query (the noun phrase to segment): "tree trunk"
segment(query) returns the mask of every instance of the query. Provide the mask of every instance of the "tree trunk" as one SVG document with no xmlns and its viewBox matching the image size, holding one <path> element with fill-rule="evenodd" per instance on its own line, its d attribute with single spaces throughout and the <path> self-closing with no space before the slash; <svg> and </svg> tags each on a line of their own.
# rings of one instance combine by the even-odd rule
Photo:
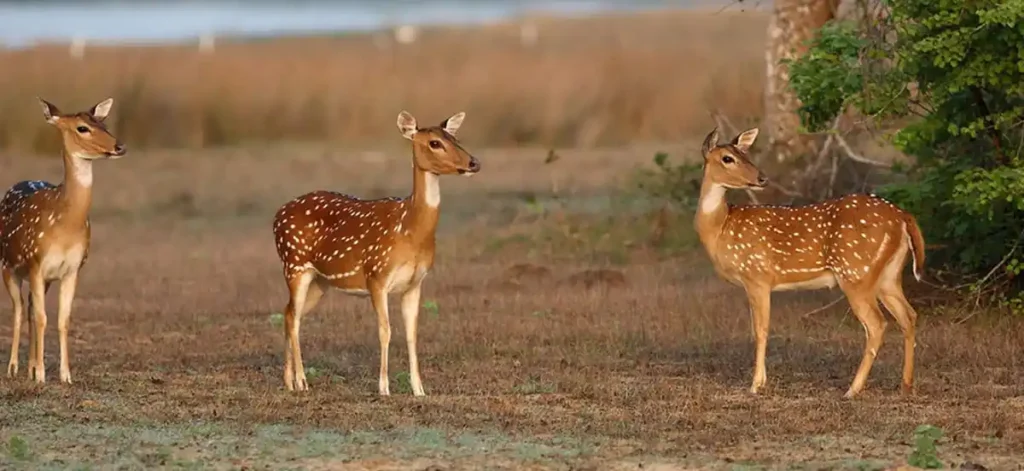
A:
<svg viewBox="0 0 1024 471">
<path fill-rule="evenodd" d="M 785 175 L 791 174 L 792 163 L 797 157 L 816 152 L 814 138 L 799 132 L 800 121 L 797 112 L 800 102 L 789 87 L 789 68 L 780 60 L 797 58 L 807 50 L 806 42 L 828 21 L 835 17 L 839 0 L 775 0 L 773 13 L 768 29 L 766 57 L 765 128 L 768 139 L 768 153 L 761 164 L 772 169 L 784 185 L 793 182 L 786 181 Z"/>
</svg>

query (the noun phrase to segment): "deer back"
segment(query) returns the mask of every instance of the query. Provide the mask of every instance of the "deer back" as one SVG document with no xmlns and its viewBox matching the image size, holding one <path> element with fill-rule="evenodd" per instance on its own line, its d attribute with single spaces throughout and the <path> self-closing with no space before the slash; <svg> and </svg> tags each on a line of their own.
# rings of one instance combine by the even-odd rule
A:
<svg viewBox="0 0 1024 471">
<path fill-rule="evenodd" d="M 876 275 L 909 240 L 907 214 L 896 206 L 877 196 L 858 194 L 800 207 L 744 206 L 731 208 L 718 241 L 715 261 L 735 278 L 760 277 L 770 279 L 773 286 L 800 287 L 804 284 L 818 282 L 828 285 L 838 282 L 857 283 Z"/>
<path fill-rule="evenodd" d="M 434 235 L 431 231 L 417 246 L 407 241 L 410 233 L 405 221 L 409 215 L 409 200 L 395 198 L 364 200 L 335 192 L 317 191 L 300 196 L 283 206 L 275 216 L 274 229 L 278 253 L 284 264 L 285 275 L 289 276 L 311 269 L 340 289 L 366 290 L 369 282 L 411 262 L 429 268 L 433 261 Z"/>
</svg>

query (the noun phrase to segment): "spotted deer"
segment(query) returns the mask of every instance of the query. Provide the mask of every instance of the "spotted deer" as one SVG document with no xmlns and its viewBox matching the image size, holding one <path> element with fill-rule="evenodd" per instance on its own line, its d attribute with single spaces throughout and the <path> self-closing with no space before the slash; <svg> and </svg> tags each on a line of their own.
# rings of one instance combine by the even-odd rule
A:
<svg viewBox="0 0 1024 471">
<path fill-rule="evenodd" d="M 480 162 L 465 150 L 455 136 L 466 115 L 461 112 L 445 120 L 438 126 L 419 128 L 413 116 L 403 110 L 398 117 L 397 124 L 403 136 L 412 141 L 413 190 L 409 197 L 366 200 L 330 191 L 315 191 L 298 197 L 282 206 L 275 215 L 273 227 L 277 252 L 282 263 L 290 296 L 285 311 L 285 352 L 284 383 L 288 390 L 308 390 L 301 354 L 299 334 L 302 316 L 313 309 L 327 289 L 333 287 L 349 294 L 368 296 L 377 314 L 380 349 L 379 394 L 389 396 L 388 351 L 391 335 L 388 304 L 389 293 L 400 293 L 409 356 L 411 385 L 414 396 L 424 395 L 417 359 L 416 332 L 422 281 L 433 265 L 440 200 L 439 175 L 459 174 L 470 176 L 480 171 Z"/>
<path fill-rule="evenodd" d="M 28 281 L 29 338 L 28 375 L 37 382 L 45 382 L 44 353 L 44 335 L 47 321 L 44 306 L 45 294 L 52 282 L 59 282 L 58 325 L 60 356 L 60 381 L 71 384 L 67 342 L 68 326 L 79 273 L 88 256 L 90 237 L 89 213 L 93 181 L 92 165 L 94 160 L 121 158 L 126 153 L 125 148 L 105 127 L 104 122 L 113 104 L 113 99 L 104 100 L 87 111 L 62 115 L 56 106 L 39 98 L 46 121 L 60 132 L 63 143 L 62 149 L 64 180 L 59 186 L 43 181 L 21 181 L 7 191 L 0 203 L 0 268 L 4 284 L 13 303 L 13 338 L 7 376 L 14 377 L 18 372 L 18 354 L 22 319 L 25 314 L 22 302 L 22 281 Z"/>
<path fill-rule="evenodd" d="M 740 134 L 731 142 L 719 146 L 717 128 L 708 135 L 703 144 L 704 172 L 695 223 L 698 234 L 718 274 L 727 280 L 744 288 L 748 298 L 756 346 L 755 363 L 751 392 L 756 393 L 766 382 L 765 356 L 769 329 L 771 291 L 807 290 L 840 286 L 866 333 L 866 342 L 861 363 L 845 397 L 852 398 L 863 390 L 887 324 L 878 304 L 879 299 L 898 322 L 904 334 L 904 358 L 902 388 L 905 393 L 912 390 L 916 313 L 902 290 L 902 273 L 908 254 L 912 257 L 914 276 L 920 281 L 924 268 L 925 257 L 923 236 L 913 216 L 881 198 L 873 195 L 853 194 L 805 206 L 735 206 L 725 203 L 726 189 L 760 189 L 766 186 L 767 178 L 749 159 L 748 152 L 759 132 L 755 127 Z"/>
</svg>

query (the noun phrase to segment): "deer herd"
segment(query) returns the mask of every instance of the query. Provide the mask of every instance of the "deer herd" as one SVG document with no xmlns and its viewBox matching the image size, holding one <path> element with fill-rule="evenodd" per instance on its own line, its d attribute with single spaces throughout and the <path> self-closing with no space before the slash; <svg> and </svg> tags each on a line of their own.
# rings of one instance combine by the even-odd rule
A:
<svg viewBox="0 0 1024 471">
<path fill-rule="evenodd" d="M 902 274 L 909 255 L 915 277 L 921 279 L 925 260 L 923 236 L 913 216 L 875 195 L 853 194 L 805 206 L 730 205 L 725 198 L 728 189 L 758 190 L 769 182 L 748 155 L 759 132 L 755 127 L 722 144 L 716 128 L 702 142 L 703 180 L 694 220 L 697 233 L 718 275 L 746 291 L 755 346 L 755 360 L 750 392 L 757 393 L 768 380 L 765 363 L 772 291 L 840 287 L 866 334 L 863 357 L 845 397 L 853 397 L 863 390 L 887 325 L 878 301 L 893 315 L 904 336 L 903 392 L 912 391 L 916 313 L 902 290 Z M 391 336 L 388 295 L 398 293 L 408 349 L 412 394 L 424 396 L 416 348 L 417 322 L 423 281 L 433 265 L 441 195 L 438 182 L 442 175 L 475 175 L 482 167 L 456 137 L 466 114 L 457 113 L 435 126 L 420 127 L 413 116 L 403 110 L 396 121 L 401 134 L 412 143 L 413 188 L 409 197 L 367 200 L 327 190 L 309 192 L 282 205 L 273 218 L 273 236 L 289 295 L 284 316 L 285 345 L 283 375 L 286 390 L 308 390 L 300 343 L 300 323 L 330 288 L 368 298 L 377 316 L 380 347 L 379 394 L 389 396 L 388 353 Z M 44 118 L 61 135 L 64 178 L 59 185 L 33 179 L 16 183 L 0 199 L 0 271 L 14 311 L 8 377 L 19 373 L 19 346 L 23 320 L 27 318 L 29 338 L 27 369 L 30 380 L 45 382 L 44 339 L 47 323 L 44 298 L 51 284 L 58 283 L 57 320 L 60 382 L 71 383 L 67 337 L 78 276 L 89 254 L 93 162 L 124 157 L 126 149 L 104 124 L 114 101 L 108 98 L 84 112 L 67 114 L 40 98 Z"/>
</svg>

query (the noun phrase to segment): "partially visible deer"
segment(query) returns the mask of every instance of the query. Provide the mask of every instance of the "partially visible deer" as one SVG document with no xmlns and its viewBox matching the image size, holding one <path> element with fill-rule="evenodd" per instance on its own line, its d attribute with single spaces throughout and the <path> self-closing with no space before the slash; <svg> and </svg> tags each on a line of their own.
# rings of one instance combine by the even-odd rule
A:
<svg viewBox="0 0 1024 471">
<path fill-rule="evenodd" d="M 125 148 L 105 127 L 104 122 L 113 104 L 113 99 L 104 100 L 86 112 L 63 114 L 53 105 L 39 98 L 46 121 L 59 131 L 63 141 L 62 153 L 64 170 L 64 181 L 56 186 L 44 181 L 23 181 L 13 186 L 0 201 L 0 268 L 4 284 L 13 302 L 13 339 L 7 376 L 13 377 L 17 374 L 21 324 L 24 313 L 21 294 L 22 282 L 28 280 L 29 336 L 28 375 L 37 382 L 45 382 L 44 351 L 44 337 L 47 320 L 44 306 L 45 294 L 52 282 L 59 282 L 58 327 L 60 354 L 60 381 L 71 384 L 67 342 L 68 326 L 79 273 L 88 256 L 90 237 L 89 213 L 93 181 L 92 166 L 94 160 L 119 158 L 125 154 Z"/>
<path fill-rule="evenodd" d="M 862 360 L 846 396 L 850 398 L 862 391 L 883 338 L 887 323 L 878 305 L 879 299 L 897 321 L 904 334 L 904 358 L 902 388 L 905 393 L 912 391 L 916 312 L 907 300 L 902 289 L 902 271 L 908 256 L 913 257 L 913 273 L 919 281 L 924 269 L 925 256 L 923 236 L 913 216 L 881 198 L 871 195 L 855 194 L 801 207 L 769 206 L 732 206 L 725 202 L 726 189 L 762 189 L 768 181 L 747 155 L 758 134 L 757 128 L 740 133 L 731 143 L 719 145 L 717 128 L 703 142 L 704 174 L 695 222 L 699 236 L 719 275 L 746 290 L 750 307 L 753 333 L 756 340 L 756 357 L 751 392 L 756 393 L 766 382 L 765 354 L 769 329 L 771 291 L 806 290 L 839 286 L 866 331 L 866 343 Z"/>
<path fill-rule="evenodd" d="M 330 191 L 316 191 L 300 196 L 281 207 L 276 214 L 273 227 L 277 252 L 282 262 L 290 296 L 285 312 L 285 333 L 286 341 L 284 375 L 285 387 L 289 390 L 308 390 L 301 354 L 299 333 L 302 316 L 312 310 L 327 289 L 333 287 L 349 294 L 368 295 L 377 314 L 380 351 L 379 394 L 389 396 L 388 353 L 391 332 L 388 305 L 388 293 L 400 293 L 409 356 L 411 388 L 415 396 L 424 396 L 416 350 L 416 331 L 422 283 L 434 260 L 436 227 L 438 222 L 440 201 L 439 176 L 454 174 L 472 175 L 480 171 L 480 162 L 463 148 L 455 136 L 466 114 L 459 113 L 445 120 L 438 126 L 419 128 L 413 116 L 403 110 L 398 117 L 397 124 L 403 136 L 412 141 L 413 190 L 409 197 L 366 200 Z"/>
</svg>

